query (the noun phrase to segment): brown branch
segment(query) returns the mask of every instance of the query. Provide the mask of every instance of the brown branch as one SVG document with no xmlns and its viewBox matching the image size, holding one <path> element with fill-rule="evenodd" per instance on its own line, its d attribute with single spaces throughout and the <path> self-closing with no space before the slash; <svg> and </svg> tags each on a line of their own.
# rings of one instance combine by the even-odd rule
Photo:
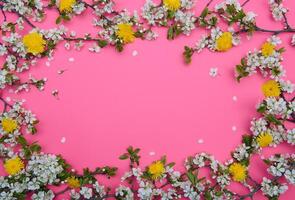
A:
<svg viewBox="0 0 295 200">
<path fill-rule="evenodd" d="M 272 33 L 275 35 L 277 35 L 281 33 L 295 33 L 295 29 L 288 27 L 290 28 L 286 28 L 281 30 L 273 30 L 261 28 L 257 26 L 255 26 L 255 31 L 265 32 Z"/>
<path fill-rule="evenodd" d="M 0 5 L 0 7 L 4 20 L 3 18 L 3 22 L 6 22 L 7 21 L 7 17 L 5 11 L 3 9 L 3 5 Z"/>
<path fill-rule="evenodd" d="M 8 107 L 10 108 L 14 107 L 6 101 L 3 97 L 0 97 L 0 101 L 2 101 L 4 108 L 3 107 L 3 112 L 6 112 Z"/>
<path fill-rule="evenodd" d="M 243 7 L 249 2 L 251 1 L 249 0 L 247 0 L 240 6 Z"/>
<path fill-rule="evenodd" d="M 55 196 L 56 197 L 63 194 L 68 191 L 72 189 L 68 187 L 66 187 L 66 188 L 58 192 L 57 192 L 54 194 Z"/>
</svg>

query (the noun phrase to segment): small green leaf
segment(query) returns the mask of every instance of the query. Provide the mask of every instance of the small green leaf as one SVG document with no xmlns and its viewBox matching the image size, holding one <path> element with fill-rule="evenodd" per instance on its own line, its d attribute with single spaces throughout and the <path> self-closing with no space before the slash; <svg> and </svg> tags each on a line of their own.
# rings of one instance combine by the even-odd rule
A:
<svg viewBox="0 0 295 200">
<path fill-rule="evenodd" d="M 195 175 L 190 171 L 186 173 L 187 176 L 189 180 L 192 184 L 193 185 L 195 185 L 197 183 L 197 179 Z"/>
<path fill-rule="evenodd" d="M 102 48 L 108 45 L 108 42 L 105 40 L 99 40 L 98 42 L 98 46 Z"/>
<path fill-rule="evenodd" d="M 62 17 L 60 16 L 56 19 L 55 23 L 58 24 L 60 24 L 62 20 Z"/>
</svg>

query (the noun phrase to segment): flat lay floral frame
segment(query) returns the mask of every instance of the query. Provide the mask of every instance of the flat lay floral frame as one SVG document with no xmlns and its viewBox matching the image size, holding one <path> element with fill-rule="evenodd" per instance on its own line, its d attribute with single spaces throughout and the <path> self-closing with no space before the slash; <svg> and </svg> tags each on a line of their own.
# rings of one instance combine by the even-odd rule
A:
<svg viewBox="0 0 295 200">
<path fill-rule="evenodd" d="M 212 7 L 213 0 L 210 0 L 201 13 L 197 15 L 193 10 L 197 3 L 193 0 L 164 0 L 157 4 L 150 0 L 147 0 L 140 13 L 130 13 L 126 10 L 116 11 L 114 7 L 115 2 L 110 0 L 95 0 L 91 2 L 76 0 L 52 0 L 48 1 L 32 0 L 0 0 L 0 6 L 3 17 L 1 28 L 2 36 L 0 46 L 0 54 L 4 59 L 0 74 L 0 90 L 12 89 L 16 92 L 29 91 L 32 86 L 42 91 L 46 85 L 46 79 L 37 79 L 31 76 L 27 79 L 21 75 L 42 58 L 52 59 L 55 50 L 60 42 L 65 42 L 65 48 L 81 49 L 87 41 L 93 44 L 88 50 L 95 53 L 111 45 L 119 52 L 123 51 L 125 46 L 139 38 L 145 40 L 157 40 L 157 34 L 154 30 L 155 27 L 167 28 L 167 40 L 174 40 L 181 34 L 189 35 L 196 29 L 204 29 L 208 31 L 194 46 L 184 46 L 183 58 L 186 64 L 193 62 L 193 55 L 200 52 L 205 48 L 217 53 L 227 51 L 240 44 L 240 35 L 246 35 L 250 37 L 257 32 L 274 34 L 256 50 L 248 52 L 235 67 L 237 83 L 256 73 L 266 78 L 261 90 L 266 98 L 256 106 L 260 117 L 252 120 L 250 126 L 251 133 L 243 135 L 240 145 L 230 153 L 233 158 L 222 164 L 212 156 L 205 153 L 198 153 L 185 159 L 185 170 L 181 172 L 174 169 L 175 163 L 171 162 L 164 156 L 144 168 L 140 166 L 140 148 L 129 146 L 119 159 L 129 161 L 130 170 L 123 175 L 121 186 L 108 187 L 100 183 L 99 176 L 105 176 L 110 178 L 116 175 L 117 168 L 110 166 L 98 167 L 94 170 L 85 168 L 82 173 L 76 173 L 61 155 L 48 154 L 41 151 L 41 147 L 37 142 L 29 143 L 24 133 L 36 134 L 38 121 L 35 115 L 24 107 L 22 100 L 11 103 L 1 96 L 0 99 L 3 104 L 3 110 L 0 117 L 0 154 L 6 175 L 0 177 L 0 199 L 24 199 L 28 198 L 44 200 L 57 199 L 61 195 L 67 194 L 70 199 L 115 199 L 120 200 L 143 199 L 193 199 L 252 199 L 257 192 L 261 192 L 267 198 L 273 200 L 278 199 L 295 181 L 295 154 L 276 154 L 263 160 L 267 166 L 268 177 L 263 177 L 262 182 L 255 181 L 248 172 L 252 155 L 259 154 L 264 147 L 275 147 L 283 142 L 293 147 L 295 143 L 295 128 L 287 128 L 295 124 L 295 108 L 294 85 L 291 81 L 283 79 L 285 71 L 281 64 L 284 50 L 278 34 L 285 33 L 290 34 L 290 45 L 295 45 L 295 29 L 290 25 L 286 14 L 290 11 L 284 7 L 282 0 L 270 0 L 267 5 L 274 20 L 282 23 L 282 29 L 277 30 L 260 28 L 256 24 L 256 15 L 253 11 L 247 12 L 242 8 L 250 1 L 247 0 L 241 4 L 235 0 L 227 0 Z M 93 37 L 87 33 L 82 37 L 77 37 L 75 32 L 67 30 L 62 24 L 82 15 L 87 8 L 93 11 L 93 26 L 97 28 L 97 35 Z M 47 10 L 55 10 L 59 15 L 56 19 L 57 28 L 47 30 L 39 28 L 35 25 L 44 19 Z M 232 191 L 229 187 L 233 181 L 248 189 L 248 193 L 240 194 Z M 210 171 L 208 178 L 200 176 L 199 171 L 204 168 Z M 24 35 L 19 34 L 26 25 L 32 30 Z M 7 15 L 16 15 L 17 21 L 9 21 Z M 210 75 L 216 76 L 216 69 L 211 69 Z M 226 29 L 220 26 L 221 22 L 229 25 Z M 53 91 L 52 95 L 58 96 L 58 91 Z"/>
</svg>

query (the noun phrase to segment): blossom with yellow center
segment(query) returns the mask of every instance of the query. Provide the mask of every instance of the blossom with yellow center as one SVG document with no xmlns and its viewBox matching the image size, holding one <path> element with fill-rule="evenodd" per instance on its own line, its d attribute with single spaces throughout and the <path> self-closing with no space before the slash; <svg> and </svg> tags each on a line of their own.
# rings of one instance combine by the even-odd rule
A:
<svg viewBox="0 0 295 200">
<path fill-rule="evenodd" d="M 35 55 L 42 53 L 45 51 L 46 42 L 43 38 L 42 34 L 35 32 L 30 33 L 25 35 L 24 36 L 22 40 L 25 47 L 27 51 L 27 52 L 31 53 Z"/>
<path fill-rule="evenodd" d="M 121 23 L 123 24 L 118 24 L 118 29 L 116 33 L 116 34 L 119 38 L 123 40 L 124 43 L 130 43 L 134 41 L 135 37 L 134 32 L 132 28 L 132 25 L 127 23 Z"/>
<path fill-rule="evenodd" d="M 18 127 L 17 121 L 11 118 L 3 118 L 1 122 L 2 128 L 6 133 L 11 133 L 15 131 Z"/>
<path fill-rule="evenodd" d="M 264 133 L 259 134 L 257 138 L 256 139 L 257 142 L 260 147 L 266 147 L 270 145 L 273 141 L 273 136 L 271 134 L 267 132 L 262 132 Z"/>
<path fill-rule="evenodd" d="M 19 173 L 23 168 L 24 170 L 24 164 L 22 160 L 18 157 L 16 157 L 5 161 L 4 166 L 5 172 L 9 174 L 10 175 L 15 175 Z"/>
<path fill-rule="evenodd" d="M 232 49 L 232 33 L 230 32 L 223 32 L 221 36 L 216 39 L 216 49 L 219 51 L 226 51 L 230 49 L 231 47 Z"/>
<path fill-rule="evenodd" d="M 172 11 L 175 11 L 179 9 L 181 5 L 181 4 L 180 0 L 163 0 L 163 5 L 164 3 L 165 7 Z"/>
<path fill-rule="evenodd" d="M 281 92 L 279 83 L 277 83 L 277 82 L 273 80 L 270 80 L 266 82 L 262 85 L 262 91 L 265 97 L 276 97 L 280 96 Z"/>
<path fill-rule="evenodd" d="M 262 46 L 261 51 L 263 56 L 266 57 L 270 56 L 274 53 L 275 49 L 275 46 L 269 42 L 265 42 Z"/>
<path fill-rule="evenodd" d="M 59 8 L 60 12 L 72 12 L 72 6 L 76 4 L 76 0 L 60 0 L 59 4 Z"/>
<path fill-rule="evenodd" d="M 229 168 L 229 172 L 231 175 L 233 180 L 236 181 L 240 182 L 245 180 L 247 176 L 247 170 L 245 166 L 239 163 L 234 163 L 232 164 L 231 164 Z"/>
<path fill-rule="evenodd" d="M 80 186 L 80 182 L 76 177 L 72 176 L 70 177 L 69 177 L 66 179 L 67 183 L 70 188 L 79 188 Z"/>
<path fill-rule="evenodd" d="M 157 162 L 153 162 L 150 166 L 149 164 L 148 169 L 149 174 L 151 174 L 152 178 L 153 179 L 155 180 L 161 177 L 165 172 L 165 168 L 164 164 L 160 161 L 155 161 Z"/>
</svg>

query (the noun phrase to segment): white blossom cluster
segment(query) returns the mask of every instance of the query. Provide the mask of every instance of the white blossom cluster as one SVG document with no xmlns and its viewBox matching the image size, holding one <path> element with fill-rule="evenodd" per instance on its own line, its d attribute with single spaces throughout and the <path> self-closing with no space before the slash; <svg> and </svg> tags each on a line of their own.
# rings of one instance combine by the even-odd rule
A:
<svg viewBox="0 0 295 200">
<path fill-rule="evenodd" d="M 0 120 L 1 122 L 3 118 L 10 118 L 16 120 L 18 127 L 14 132 L 9 134 L 8 137 L 10 139 L 5 140 L 5 143 L 15 144 L 15 137 L 21 134 L 20 131 L 21 128 L 24 127 L 26 128 L 27 133 L 34 133 L 35 129 L 35 126 L 38 122 L 35 115 L 30 110 L 26 110 L 22 105 L 23 105 L 23 101 L 16 101 L 12 106 L 7 112 L 3 112 L 0 116 Z M 5 135 L 7 133 L 2 129 L 2 125 L 0 128 L 0 133 L 1 135 Z"/>
<path fill-rule="evenodd" d="M 248 151 L 250 148 L 250 147 L 245 145 L 245 143 L 242 144 L 236 148 L 234 152 L 233 151 L 233 156 L 236 160 L 241 161 L 245 159 L 248 159 L 250 155 Z"/>
<path fill-rule="evenodd" d="M 226 10 L 227 6 L 229 5 L 233 6 L 236 10 L 241 10 L 242 8 L 239 2 L 240 1 L 234 0 L 226 0 L 222 2 L 221 3 L 216 5 L 215 8 L 216 11 L 221 10 L 219 9 Z"/>
<path fill-rule="evenodd" d="M 130 188 L 125 186 L 120 185 L 117 189 L 116 187 L 116 191 L 115 194 L 117 197 L 124 198 L 126 200 L 132 200 L 134 199 L 134 195 Z"/>
<path fill-rule="evenodd" d="M 63 167 L 59 164 L 59 159 L 56 155 L 46 154 L 41 154 L 39 155 L 33 155 L 29 161 L 26 167 L 26 171 L 34 176 L 36 182 L 44 184 L 52 184 L 59 181 L 57 176 L 63 171 Z"/>
<path fill-rule="evenodd" d="M 214 28 L 212 28 L 211 31 L 210 35 L 203 35 L 199 41 L 196 44 L 194 48 L 198 53 L 202 51 L 203 49 L 207 47 L 212 51 L 217 51 L 217 46 L 216 41 L 223 33 L 223 31 L 218 27 Z M 235 47 L 236 46 L 240 43 L 240 37 L 234 33 L 234 29 L 230 28 L 229 29 L 228 31 L 231 32 L 232 36 L 232 43 Z"/>
<path fill-rule="evenodd" d="M 245 65 L 243 65 L 245 72 L 247 72 L 249 76 L 250 75 L 257 73 L 258 69 L 261 72 L 264 77 L 270 76 L 269 77 L 276 80 L 280 80 L 284 75 L 285 77 L 285 70 L 282 65 L 281 63 L 283 59 L 281 55 L 282 51 L 275 49 L 272 55 L 266 56 L 265 57 L 259 49 L 259 51 L 255 50 L 253 52 L 249 51 L 246 57 L 246 61 Z M 277 36 L 272 36 L 272 37 L 268 39 L 268 42 L 275 46 L 275 47 L 282 42 L 281 41 Z"/>
<path fill-rule="evenodd" d="M 285 193 L 288 188 L 289 187 L 285 184 L 274 183 L 271 180 L 264 177 L 263 176 L 263 180 L 261 184 L 262 187 L 261 190 L 265 196 L 273 197 L 277 197 L 282 194 Z"/>
<path fill-rule="evenodd" d="M 21 15 L 26 16 L 30 16 L 33 20 L 37 21 L 41 21 L 43 18 L 44 17 L 44 13 L 43 8 L 44 6 L 41 0 L 34 0 L 33 2 L 29 0 L 9 0 L 7 1 L 2 1 L 3 5 L 3 10 L 6 11 L 11 11 L 9 12 L 15 11 Z"/>
<path fill-rule="evenodd" d="M 158 26 L 165 26 L 169 23 L 168 22 L 172 20 L 174 25 L 183 33 L 186 35 L 190 35 L 190 34 L 196 27 L 195 28 L 196 17 L 194 13 L 190 11 L 193 7 L 194 5 L 194 1 L 192 0 L 181 0 L 181 6 L 174 14 L 173 19 L 169 19 L 169 10 L 164 6 L 166 5 L 158 5 L 151 0 L 147 0 L 143 7 L 142 6 L 142 11 L 141 16 L 142 14 L 143 19 L 145 19 L 149 25 Z"/>
<path fill-rule="evenodd" d="M 272 13 L 272 15 L 274 19 L 274 20 L 279 21 L 283 20 L 284 18 L 284 14 L 287 13 L 288 9 L 284 7 L 282 3 L 284 1 L 282 0 L 269 0 L 270 9 Z"/>
<path fill-rule="evenodd" d="M 55 196 L 52 190 L 47 190 L 49 191 L 39 191 L 39 192 L 32 195 L 32 200 L 50 200 L 54 199 Z"/>
<path fill-rule="evenodd" d="M 1 176 L 0 179 L 0 195 L 0 199 L 11 199 L 16 200 L 15 194 L 22 193 L 26 191 L 33 191 L 32 200 L 49 200 L 53 199 L 55 195 L 54 195 L 53 191 L 49 190 L 44 190 L 44 186 L 51 184 L 60 183 L 60 180 L 56 177 L 65 169 L 58 163 L 58 159 L 55 155 L 47 154 L 38 154 L 40 155 L 35 155 L 31 157 L 28 161 L 27 167 L 14 177 L 10 176 Z"/>
<path fill-rule="evenodd" d="M 76 200 L 81 199 L 82 196 L 85 199 L 89 199 L 93 197 L 94 196 L 98 198 L 102 198 L 106 196 L 105 186 L 104 186 L 100 184 L 96 181 L 95 183 L 89 186 L 84 186 L 78 191 L 77 191 L 74 189 L 73 188 L 70 192 L 71 199 L 75 199 Z"/>
<path fill-rule="evenodd" d="M 268 168 L 267 170 L 271 175 L 275 177 L 279 177 L 284 176 L 289 183 L 291 184 L 295 184 L 295 171 L 294 164 L 295 156 L 293 153 L 292 155 L 288 154 L 281 154 L 279 155 L 274 155 L 267 159 L 268 160 L 266 161 L 271 163 Z"/>
<path fill-rule="evenodd" d="M 294 129 L 288 130 L 287 133 L 286 139 L 287 143 L 292 144 L 290 145 L 295 145 L 295 127 Z"/>
</svg>

